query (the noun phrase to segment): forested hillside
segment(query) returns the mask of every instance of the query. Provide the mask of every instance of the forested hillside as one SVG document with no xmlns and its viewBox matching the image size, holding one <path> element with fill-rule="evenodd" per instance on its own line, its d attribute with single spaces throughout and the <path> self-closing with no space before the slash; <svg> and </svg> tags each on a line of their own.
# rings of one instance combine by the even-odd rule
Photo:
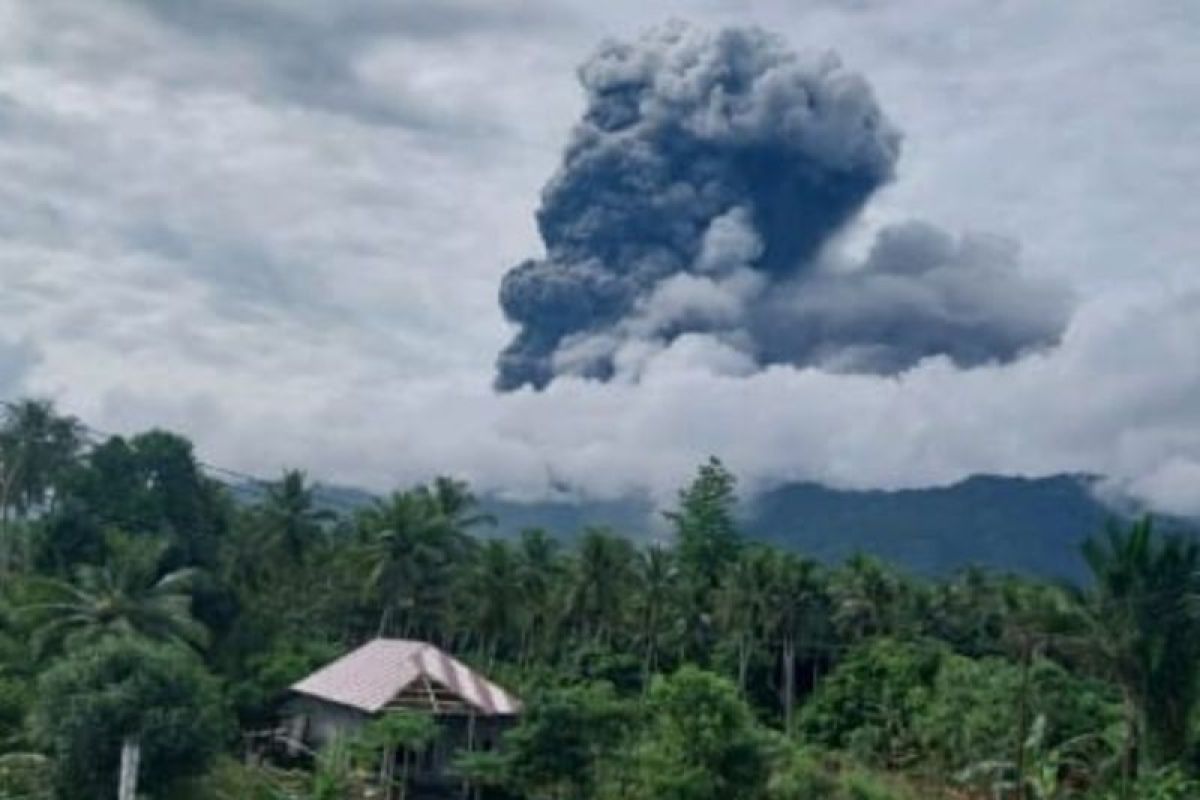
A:
<svg viewBox="0 0 1200 800">
<path fill-rule="evenodd" d="M 921 575 L 944 575 L 972 565 L 1050 578 L 1085 579 L 1087 569 L 1079 549 L 1083 541 L 1111 520 L 1130 521 L 1137 513 L 1128 503 L 1111 506 L 1098 499 L 1096 478 L 1083 475 L 1055 475 L 1037 478 L 979 475 L 945 486 L 891 491 L 838 489 L 815 483 L 787 483 L 741 502 L 735 516 L 746 537 L 803 553 L 830 565 L 859 553 L 874 555 Z M 667 534 L 660 510 L 648 497 L 595 500 L 568 494 L 556 500 L 518 501 L 482 495 L 479 506 L 497 520 L 486 534 L 515 540 L 525 528 L 541 528 L 569 544 L 588 526 L 605 526 L 646 542 Z M 315 494 L 320 505 L 345 513 L 368 505 L 378 499 L 368 492 L 350 488 L 321 486 Z M 245 483 L 238 496 L 259 500 L 264 490 Z M 1187 520 L 1162 520 L 1171 529 L 1195 528 Z"/>
<path fill-rule="evenodd" d="M 1082 579 L 1087 570 L 1079 545 L 1110 519 L 1122 516 L 1119 510 L 1104 505 L 1093 492 L 1094 480 L 1085 476 L 1059 475 L 1040 478 L 976 476 L 949 486 L 895 491 L 836 491 L 814 484 L 792 484 L 764 494 L 753 506 L 747 518 L 747 531 L 765 541 L 795 547 L 824 561 L 839 561 L 861 550 L 923 574 L 945 574 L 972 564 L 1046 577 Z"/>
<path fill-rule="evenodd" d="M 464 483 L 445 478 L 398 490 L 353 512 L 323 509 L 306 474 L 294 470 L 241 501 L 201 466 L 190 441 L 166 431 L 98 438 L 45 402 L 25 401 L 5 405 L 0 439 L 0 798 L 115 798 L 123 748 L 140 748 L 139 793 L 148 798 L 299 800 L 378 797 L 381 754 L 421 750 L 432 720 L 394 711 L 343 745 L 305 756 L 276 745 L 287 686 L 339 654 L 378 635 L 428 640 L 491 675 L 525 700 L 521 717 L 495 750 L 460 753 L 454 767 L 462 795 L 537 800 L 924 800 L 928 798 L 1196 798 L 1200 727 L 1195 716 L 1200 661 L 1200 545 L 1159 531 L 1149 519 L 1095 530 L 1080 551 L 1088 580 L 1071 586 L 977 568 L 926 578 L 867 555 L 825 565 L 803 547 L 780 548 L 749 538 L 738 522 L 736 480 L 715 458 L 702 465 L 668 512 L 666 544 L 647 544 L 615 529 L 588 528 L 568 545 L 535 528 L 510 538 L 490 536 L 496 524 Z M 791 529 L 770 537 L 796 545 Z"/>
</svg>

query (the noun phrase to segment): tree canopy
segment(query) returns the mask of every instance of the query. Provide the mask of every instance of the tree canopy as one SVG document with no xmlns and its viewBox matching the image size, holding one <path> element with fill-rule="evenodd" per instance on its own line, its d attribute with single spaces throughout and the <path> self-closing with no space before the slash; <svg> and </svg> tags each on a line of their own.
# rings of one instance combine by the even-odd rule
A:
<svg viewBox="0 0 1200 800">
<path fill-rule="evenodd" d="M 654 538 L 600 527 L 499 536 L 467 483 L 447 477 L 400 488 L 358 509 L 330 510 L 319 483 L 292 469 L 270 482 L 224 485 L 201 463 L 188 439 L 162 430 L 90 441 L 83 426 L 41 401 L 10 404 L 0 423 L 0 477 L 4 482 L 0 600 L 0 796 L 62 800 L 113 796 L 121 744 L 133 736 L 143 747 L 141 790 L 152 798 L 362 798 L 379 782 L 405 787 L 423 749 L 440 747 L 440 722 L 387 715 L 354 740 L 307 758 L 257 745 L 279 732 L 291 683 L 375 635 L 420 638 L 442 647 L 511 689 L 525 701 L 520 718 L 485 751 L 457 753 L 451 778 L 478 798 L 545 800 L 745 800 L 975 798 L 1190 798 L 1199 797 L 1200 544 L 1184 535 L 1163 533 L 1149 520 L 1102 529 L 1083 549 L 1091 580 L 1072 586 L 973 568 L 937 580 L 909 575 L 869 553 L 830 563 L 744 537 L 738 526 L 737 482 L 718 459 L 702 463 Z M 398 770 L 365 766 L 391 752 Z"/>
</svg>

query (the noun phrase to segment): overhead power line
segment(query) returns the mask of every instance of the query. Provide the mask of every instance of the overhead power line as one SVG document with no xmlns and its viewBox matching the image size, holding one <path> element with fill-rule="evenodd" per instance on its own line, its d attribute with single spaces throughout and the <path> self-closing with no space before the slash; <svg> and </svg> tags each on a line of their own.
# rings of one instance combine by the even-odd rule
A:
<svg viewBox="0 0 1200 800">
<path fill-rule="evenodd" d="M 249 500 L 261 499 L 268 487 L 275 485 L 278 479 L 269 479 L 240 470 L 220 465 L 194 457 L 195 464 L 209 477 L 218 482 L 228 490 Z M 97 446 L 114 437 L 128 438 L 124 435 L 102 430 L 83 422 L 79 422 L 79 427 L 89 444 Z M 324 501 L 326 505 L 346 507 L 345 498 L 333 493 L 332 488 L 317 482 L 311 485 L 310 489 L 317 498 Z"/>
</svg>

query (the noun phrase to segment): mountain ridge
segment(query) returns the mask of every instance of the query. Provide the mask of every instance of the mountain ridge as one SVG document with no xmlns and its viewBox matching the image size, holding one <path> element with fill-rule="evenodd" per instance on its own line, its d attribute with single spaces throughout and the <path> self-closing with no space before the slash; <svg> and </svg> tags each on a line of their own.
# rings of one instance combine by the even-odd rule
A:
<svg viewBox="0 0 1200 800">
<path fill-rule="evenodd" d="M 943 575 L 970 565 L 1053 579 L 1083 580 L 1087 573 L 1078 547 L 1089 536 L 1099 533 L 1110 520 L 1123 521 L 1143 512 L 1133 503 L 1116 503 L 1099 495 L 1102 479 L 1095 475 L 1062 473 L 1036 477 L 978 474 L 941 486 L 895 489 L 841 489 L 814 482 L 792 482 L 765 491 L 740 506 L 739 521 L 747 537 L 801 552 L 826 563 L 836 563 L 858 552 L 877 556 L 917 574 Z M 602 527 L 643 540 L 667 535 L 659 509 L 645 496 L 613 500 L 562 498 L 538 501 L 518 501 L 487 494 L 480 498 L 482 510 L 495 516 L 498 524 L 484 535 L 513 539 L 526 528 L 543 528 L 565 542 L 573 541 L 588 527 Z M 343 513 L 371 502 L 376 496 L 360 489 L 322 486 L 321 502 Z M 1162 529 L 1200 531 L 1196 522 L 1163 516 L 1158 517 Z"/>
</svg>

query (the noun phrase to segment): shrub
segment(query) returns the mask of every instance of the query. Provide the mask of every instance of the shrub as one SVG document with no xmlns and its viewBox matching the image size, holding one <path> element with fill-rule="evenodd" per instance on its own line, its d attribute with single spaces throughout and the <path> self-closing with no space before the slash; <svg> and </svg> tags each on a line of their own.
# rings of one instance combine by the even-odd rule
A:
<svg viewBox="0 0 1200 800">
<path fill-rule="evenodd" d="M 49 800 L 52 796 L 52 772 L 50 762 L 43 755 L 28 753 L 10 753 L 0 757 L 0 799 L 17 798 L 21 800 Z"/>
<path fill-rule="evenodd" d="M 942 662 L 949 652 L 942 646 L 925 642 L 904 642 L 880 638 L 853 650 L 831 675 L 827 676 L 801 711 L 798 730 L 807 741 L 830 749 L 849 750 L 869 762 L 895 766 L 910 763 L 920 756 L 920 743 L 916 740 L 913 722 L 929 703 L 929 695 Z"/>
<path fill-rule="evenodd" d="M 668 678 L 656 679 L 649 697 L 649 722 L 633 756 L 633 786 L 625 785 L 624 796 L 649 800 L 756 800 L 762 796 L 769 776 L 768 740 L 732 683 L 724 678 L 691 666 L 683 668 Z"/>
<path fill-rule="evenodd" d="M 917 795 L 896 782 L 835 755 L 807 748 L 792 748 L 783 750 L 772 775 L 767 796 L 771 800 L 916 800 Z"/>
<path fill-rule="evenodd" d="M 1042 719 L 1041 746 L 1048 751 L 1066 741 L 1107 729 L 1119 716 L 1111 687 L 1072 675 L 1054 662 L 1039 660 L 1031 666 L 1027 683 L 1020 666 L 999 658 L 972 659 L 952 653 L 941 644 L 880 639 L 855 649 L 820 686 L 800 714 L 800 731 L 808 742 L 827 748 L 851 752 L 867 763 L 896 768 L 925 764 L 947 773 L 981 762 L 1012 758 L 1036 719 Z M 1021 722 L 1021 697 L 1025 697 L 1025 731 Z"/>
<path fill-rule="evenodd" d="M 62 659 L 41 677 L 33 721 L 35 738 L 53 758 L 56 787 L 62 797 L 72 800 L 106 800 L 115 794 L 122 741 L 133 736 L 141 742 L 140 788 L 149 794 L 162 793 L 177 779 L 202 773 L 226 740 L 228 718 L 222 706 L 218 685 L 195 656 L 183 650 L 127 638 L 110 640 Z"/>
</svg>

